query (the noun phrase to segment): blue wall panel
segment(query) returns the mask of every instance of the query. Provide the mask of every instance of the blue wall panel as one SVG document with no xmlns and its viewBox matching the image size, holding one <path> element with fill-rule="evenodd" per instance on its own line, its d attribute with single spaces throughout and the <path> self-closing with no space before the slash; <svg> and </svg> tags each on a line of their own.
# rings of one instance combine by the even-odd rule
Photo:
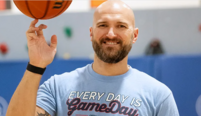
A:
<svg viewBox="0 0 201 116">
<path fill-rule="evenodd" d="M 173 93 L 181 116 L 198 116 L 195 109 L 195 105 L 198 98 L 201 94 L 201 56 L 175 56 L 173 57 L 164 57 L 160 59 L 160 64 L 159 62 L 161 80 L 160 81 L 167 85 L 172 91 Z M 200 106 L 199 108 L 201 108 L 201 103 Z M 200 110 L 201 112 L 201 109 L 199 109 Z"/>
</svg>

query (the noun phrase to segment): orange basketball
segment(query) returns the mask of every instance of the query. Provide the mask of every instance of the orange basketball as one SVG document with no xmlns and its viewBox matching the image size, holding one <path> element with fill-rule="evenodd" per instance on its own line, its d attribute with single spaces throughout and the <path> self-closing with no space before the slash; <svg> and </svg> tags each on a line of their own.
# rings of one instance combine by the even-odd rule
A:
<svg viewBox="0 0 201 116">
<path fill-rule="evenodd" d="M 50 19 L 55 17 L 63 13 L 70 5 L 72 1 L 73 0 L 13 0 L 18 9 L 24 14 L 32 18 L 37 19 Z"/>
</svg>

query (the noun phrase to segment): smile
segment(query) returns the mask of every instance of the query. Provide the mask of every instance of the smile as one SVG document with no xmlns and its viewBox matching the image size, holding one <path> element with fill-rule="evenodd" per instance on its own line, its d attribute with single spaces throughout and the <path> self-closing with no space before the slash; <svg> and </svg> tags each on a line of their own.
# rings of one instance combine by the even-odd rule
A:
<svg viewBox="0 0 201 116">
<path fill-rule="evenodd" d="M 119 42 L 109 41 L 104 41 L 103 43 L 107 45 L 115 45 L 119 44 Z"/>
</svg>

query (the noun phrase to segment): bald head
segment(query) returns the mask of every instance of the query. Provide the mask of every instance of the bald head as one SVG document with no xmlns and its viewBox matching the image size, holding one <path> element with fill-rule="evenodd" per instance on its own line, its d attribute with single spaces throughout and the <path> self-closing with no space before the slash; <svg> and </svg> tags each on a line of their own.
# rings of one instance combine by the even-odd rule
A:
<svg viewBox="0 0 201 116">
<path fill-rule="evenodd" d="M 119 62 L 124 59 L 125 59 L 129 52 L 132 47 L 132 44 L 136 42 L 138 35 L 138 28 L 135 28 L 134 17 L 133 11 L 129 8 L 126 4 L 119 0 L 108 0 L 100 5 L 95 11 L 93 21 L 93 27 L 90 27 L 90 35 L 93 46 L 94 49 L 96 53 L 95 58 L 99 59 L 107 63 L 115 63 Z"/>
<path fill-rule="evenodd" d="M 98 6 L 95 11 L 94 14 L 93 23 L 94 21 L 93 25 L 99 18 L 101 18 L 102 15 L 107 14 L 118 14 L 122 15 L 128 19 L 126 20 L 129 20 L 134 28 L 135 26 L 135 21 L 134 14 L 131 8 L 123 2 L 120 0 L 107 0 L 107 1 Z"/>
</svg>

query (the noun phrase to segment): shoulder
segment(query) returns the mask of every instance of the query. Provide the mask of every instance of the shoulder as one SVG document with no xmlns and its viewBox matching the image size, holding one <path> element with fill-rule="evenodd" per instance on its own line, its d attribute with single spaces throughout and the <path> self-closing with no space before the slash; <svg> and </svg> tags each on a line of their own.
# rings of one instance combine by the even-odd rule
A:
<svg viewBox="0 0 201 116">
<path fill-rule="evenodd" d="M 166 99 L 168 96 L 172 94 L 172 92 L 168 86 L 151 76 L 147 74 L 136 69 L 133 69 L 133 71 L 136 77 L 138 82 L 139 82 L 139 87 L 140 85 L 144 92 L 150 93 L 149 94 L 149 96 L 153 97 L 153 99 L 162 101 Z"/>
<path fill-rule="evenodd" d="M 79 68 L 76 69 L 70 72 L 65 72 L 61 74 L 56 74 L 54 75 L 49 79 L 46 81 L 53 81 L 57 83 L 61 83 L 68 82 L 68 83 L 76 80 L 82 78 L 82 76 L 86 75 L 87 73 L 87 67 L 90 65 L 86 65 L 86 66 Z"/>
<path fill-rule="evenodd" d="M 149 87 L 153 89 L 159 88 L 163 90 L 166 89 L 164 90 L 170 91 L 170 90 L 165 84 L 151 76 L 143 72 L 133 68 L 132 71 L 133 69 L 134 74 L 138 81 L 147 86 L 148 87 Z"/>
</svg>

